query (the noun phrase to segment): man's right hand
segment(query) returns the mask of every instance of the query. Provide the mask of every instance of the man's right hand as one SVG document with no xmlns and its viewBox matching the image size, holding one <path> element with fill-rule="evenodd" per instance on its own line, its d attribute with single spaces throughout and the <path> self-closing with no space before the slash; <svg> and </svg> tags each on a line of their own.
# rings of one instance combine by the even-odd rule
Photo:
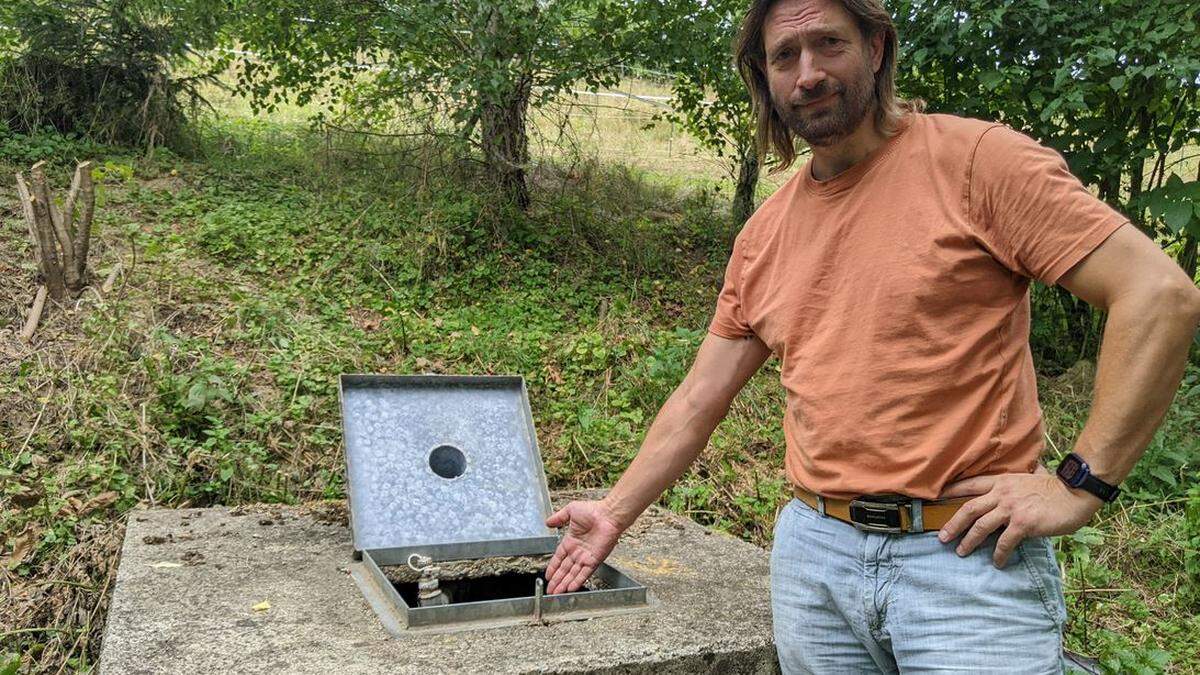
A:
<svg viewBox="0 0 1200 675">
<path fill-rule="evenodd" d="M 569 526 L 546 571 L 547 593 L 577 591 L 614 548 L 621 533 L 682 474 L 705 446 L 713 430 L 725 415 L 735 395 L 772 352 L 758 337 L 728 339 L 710 332 L 706 336 L 687 375 L 655 417 L 633 462 L 602 501 L 574 501 L 548 518 L 545 525 L 551 527 Z"/>
<path fill-rule="evenodd" d="M 601 501 L 574 501 L 545 520 L 548 527 L 560 527 L 567 525 L 568 529 L 553 556 L 546 571 L 547 594 L 577 591 L 613 550 L 623 529 Z"/>
</svg>

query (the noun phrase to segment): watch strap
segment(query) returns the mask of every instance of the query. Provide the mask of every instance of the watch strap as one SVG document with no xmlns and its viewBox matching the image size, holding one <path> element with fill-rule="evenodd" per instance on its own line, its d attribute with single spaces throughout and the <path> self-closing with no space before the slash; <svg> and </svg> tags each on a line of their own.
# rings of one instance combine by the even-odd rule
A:
<svg viewBox="0 0 1200 675">
<path fill-rule="evenodd" d="M 1110 484 L 1093 475 L 1087 462 L 1076 453 L 1070 452 L 1060 463 L 1056 474 L 1067 486 L 1076 489 L 1083 489 L 1106 503 L 1110 503 L 1116 499 L 1120 492 L 1120 488 Z"/>
<path fill-rule="evenodd" d="M 1116 499 L 1120 492 L 1120 488 L 1112 485 L 1096 477 L 1089 472 L 1083 480 L 1080 488 L 1096 496 L 1106 503 L 1111 503 Z"/>
</svg>

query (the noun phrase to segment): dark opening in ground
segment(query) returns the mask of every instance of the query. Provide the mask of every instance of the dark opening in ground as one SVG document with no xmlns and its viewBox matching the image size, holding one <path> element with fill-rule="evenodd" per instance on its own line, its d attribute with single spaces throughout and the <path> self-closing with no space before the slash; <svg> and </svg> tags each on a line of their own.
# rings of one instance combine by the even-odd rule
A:
<svg viewBox="0 0 1200 675">
<path fill-rule="evenodd" d="M 535 596 L 535 579 L 543 578 L 541 573 L 505 573 L 497 575 L 440 581 L 439 586 L 451 604 Z M 409 607 L 418 607 L 418 585 L 414 582 L 399 582 L 393 584 Z"/>
</svg>

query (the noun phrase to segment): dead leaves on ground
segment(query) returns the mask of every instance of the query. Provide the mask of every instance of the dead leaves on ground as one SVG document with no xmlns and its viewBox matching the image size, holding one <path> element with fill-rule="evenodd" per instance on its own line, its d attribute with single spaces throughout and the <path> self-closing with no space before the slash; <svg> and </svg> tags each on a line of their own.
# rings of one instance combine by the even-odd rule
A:
<svg viewBox="0 0 1200 675">
<path fill-rule="evenodd" d="M 5 566 L 9 569 L 13 569 L 25 562 L 37 548 L 37 544 L 41 537 L 41 528 L 31 521 L 26 526 L 23 531 L 12 538 L 12 548 L 5 562 Z"/>
<path fill-rule="evenodd" d="M 0 550 L 9 549 L 8 553 L 3 560 L 3 566 L 8 569 L 14 569 L 31 559 L 37 548 L 44 529 L 36 522 L 31 520 L 25 523 L 24 529 L 18 534 L 10 538 Z M 74 494 L 68 493 L 64 495 L 63 504 L 55 514 L 55 518 L 68 517 L 82 517 L 111 507 L 119 500 L 120 494 L 114 491 L 108 491 L 96 495 L 84 501 Z M 14 504 L 23 508 L 30 508 L 42 499 L 43 495 L 40 491 L 24 488 L 10 496 Z"/>
</svg>

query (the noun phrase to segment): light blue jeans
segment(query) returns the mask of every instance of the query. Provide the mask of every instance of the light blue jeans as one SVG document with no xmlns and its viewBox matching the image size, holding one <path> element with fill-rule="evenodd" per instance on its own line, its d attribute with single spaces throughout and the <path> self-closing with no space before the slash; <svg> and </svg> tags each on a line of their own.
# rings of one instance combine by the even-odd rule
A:
<svg viewBox="0 0 1200 675">
<path fill-rule="evenodd" d="M 1028 538 L 1018 546 L 1003 569 L 997 569 L 991 560 L 997 534 L 964 558 L 955 553 L 956 542 L 940 544 L 935 532 L 908 534 L 865 533 L 835 518 L 824 516 L 795 498 L 779 513 L 771 556 L 771 592 L 775 639 L 783 672 L 829 674 L 965 672 L 1041 674 L 1063 672 L 1061 637 L 1066 614 L 1059 572 L 1051 544 L 1047 538 Z"/>
</svg>

